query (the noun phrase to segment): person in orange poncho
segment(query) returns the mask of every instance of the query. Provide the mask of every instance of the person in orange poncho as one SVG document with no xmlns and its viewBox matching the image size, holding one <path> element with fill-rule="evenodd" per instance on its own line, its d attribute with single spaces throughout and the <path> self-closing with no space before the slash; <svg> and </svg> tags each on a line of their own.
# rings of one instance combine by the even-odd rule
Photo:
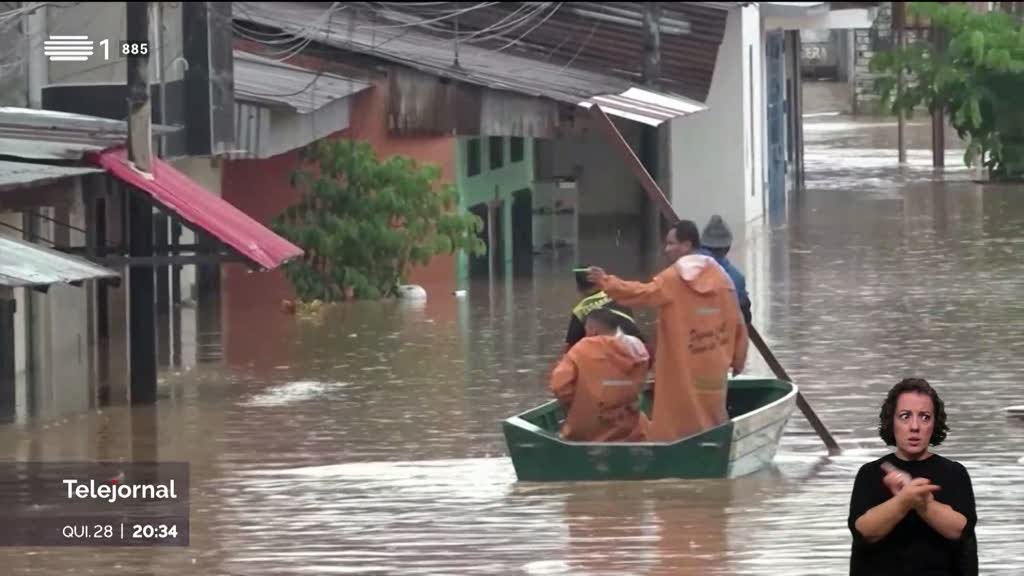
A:
<svg viewBox="0 0 1024 576">
<path fill-rule="evenodd" d="M 586 336 L 574 345 L 563 357 L 551 374 L 549 389 L 565 410 L 566 417 L 561 430 L 562 439 L 594 442 L 641 441 L 645 439 L 648 420 L 638 407 L 639 395 L 642 391 L 650 365 L 646 347 L 638 338 L 623 333 L 620 326 L 621 319 L 614 310 L 598 308 L 587 315 L 585 323 Z"/>
<path fill-rule="evenodd" d="M 667 233 L 665 251 L 672 264 L 647 283 L 624 281 L 596 267 L 591 268 L 588 278 L 612 298 L 626 306 L 658 308 L 659 312 L 657 333 L 654 396 L 648 441 L 672 442 L 727 422 L 726 399 L 728 371 L 739 374 L 745 365 L 748 337 L 732 282 L 726 272 L 710 256 L 699 254 L 700 238 L 698 228 L 692 221 L 682 220 Z"/>
</svg>

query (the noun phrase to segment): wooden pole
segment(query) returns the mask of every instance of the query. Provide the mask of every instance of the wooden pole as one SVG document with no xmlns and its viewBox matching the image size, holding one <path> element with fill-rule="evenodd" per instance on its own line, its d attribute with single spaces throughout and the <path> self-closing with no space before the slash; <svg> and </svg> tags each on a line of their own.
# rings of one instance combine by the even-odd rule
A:
<svg viewBox="0 0 1024 576">
<path fill-rule="evenodd" d="M 606 113 L 596 104 L 590 108 L 591 115 L 614 148 L 619 152 L 653 202 L 659 209 L 665 219 L 674 225 L 679 219 L 669 201 Z M 798 390 L 797 405 L 828 449 L 831 456 L 838 454 L 842 451 L 837 442 L 802 394 Z M 748 324 L 749 337 L 777 378 L 791 382 L 791 379 L 752 324 Z"/>
<path fill-rule="evenodd" d="M 895 35 L 898 49 L 903 50 L 906 45 L 906 36 L 905 32 L 906 24 L 906 5 L 902 2 L 892 2 L 892 15 Z M 906 120 L 904 112 L 900 110 L 897 117 L 897 133 L 898 161 L 901 165 L 906 163 L 906 151 L 905 132 Z M 905 81 L 902 67 L 897 73 L 897 94 L 901 94 L 904 89 Z"/>
<path fill-rule="evenodd" d="M 932 141 L 933 167 L 943 167 L 945 158 L 945 108 L 940 106 L 932 112 Z M 932 33 L 933 52 L 937 59 L 944 51 L 945 36 L 943 30 L 933 25 L 931 29 Z"/>
<path fill-rule="evenodd" d="M 155 404 L 157 381 L 156 322 L 154 299 L 154 270 L 148 267 L 132 267 L 129 274 L 130 401 L 132 405 Z M 127 157 L 139 171 L 150 173 L 152 153 L 151 114 L 148 60 L 148 47 L 145 55 L 141 49 L 127 59 L 128 127 Z M 154 246 L 152 206 L 136 191 L 129 191 L 129 254 L 137 258 L 152 258 Z M 126 2 L 126 42 L 130 45 L 149 45 L 150 2 Z"/>
<path fill-rule="evenodd" d="M 13 291 L 10 287 L 0 286 L 0 423 L 8 423 L 14 421 L 16 416 L 16 352 L 14 339 L 15 329 L 16 299 Z"/>
</svg>

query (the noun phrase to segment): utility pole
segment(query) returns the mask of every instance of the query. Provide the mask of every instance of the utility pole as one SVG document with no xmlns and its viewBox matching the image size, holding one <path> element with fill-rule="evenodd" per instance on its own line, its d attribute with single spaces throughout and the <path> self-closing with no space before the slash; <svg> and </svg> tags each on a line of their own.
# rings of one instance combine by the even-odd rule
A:
<svg viewBox="0 0 1024 576">
<path fill-rule="evenodd" d="M 645 86 L 656 88 L 660 77 L 661 52 L 660 47 L 660 7 L 658 2 L 645 2 L 642 7 L 644 31 L 644 57 L 642 79 Z"/>
<path fill-rule="evenodd" d="M 48 84 L 48 65 L 47 58 L 42 47 L 43 41 L 47 36 L 47 7 L 44 5 L 37 8 L 25 16 L 25 57 L 27 61 L 27 77 L 28 91 L 26 99 L 30 108 L 42 109 L 42 87 Z"/>
<path fill-rule="evenodd" d="M 126 42 L 130 45 L 146 45 L 146 50 L 137 49 L 136 54 L 127 56 L 128 129 L 127 158 L 139 171 L 151 173 L 152 145 L 151 112 L 148 60 L 151 2 L 126 2 Z M 130 399 L 132 405 L 153 404 L 156 400 L 157 371 L 154 290 L 154 270 L 149 265 L 133 266 L 129 264 L 129 295 Z M 128 190 L 130 256 L 137 258 L 152 257 L 154 242 L 152 205 L 137 191 Z"/>
</svg>

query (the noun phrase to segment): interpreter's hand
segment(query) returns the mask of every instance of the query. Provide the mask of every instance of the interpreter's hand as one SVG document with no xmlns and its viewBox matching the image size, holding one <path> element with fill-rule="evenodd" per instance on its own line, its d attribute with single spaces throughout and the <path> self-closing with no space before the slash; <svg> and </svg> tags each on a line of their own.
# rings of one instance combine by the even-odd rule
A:
<svg viewBox="0 0 1024 576">
<path fill-rule="evenodd" d="M 897 497 L 902 499 L 908 504 L 916 509 L 920 509 L 926 506 L 932 498 L 932 494 L 941 488 L 937 485 L 931 484 L 930 480 L 923 478 L 914 478 L 910 483 L 905 485 L 900 491 Z"/>
<path fill-rule="evenodd" d="M 893 496 L 896 496 L 911 480 L 907 473 L 895 470 L 883 476 L 883 484 L 889 489 Z"/>
<path fill-rule="evenodd" d="M 602 268 L 593 266 L 588 268 L 587 276 L 587 280 L 595 284 L 600 284 L 608 275 Z"/>
<path fill-rule="evenodd" d="M 883 478 L 883 484 L 890 489 L 893 496 L 897 495 L 903 487 L 910 483 L 913 478 L 910 474 L 898 468 L 889 462 L 883 462 L 880 469 L 887 474 Z"/>
</svg>

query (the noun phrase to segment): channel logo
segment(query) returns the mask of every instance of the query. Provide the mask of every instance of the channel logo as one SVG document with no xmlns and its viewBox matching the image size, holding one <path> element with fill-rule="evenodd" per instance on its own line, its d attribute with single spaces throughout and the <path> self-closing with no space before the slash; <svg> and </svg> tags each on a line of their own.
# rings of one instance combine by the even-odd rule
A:
<svg viewBox="0 0 1024 576">
<path fill-rule="evenodd" d="M 87 61 L 93 54 L 93 41 L 89 40 L 88 36 L 49 36 L 48 40 L 44 41 L 44 53 L 50 61 Z"/>
</svg>

